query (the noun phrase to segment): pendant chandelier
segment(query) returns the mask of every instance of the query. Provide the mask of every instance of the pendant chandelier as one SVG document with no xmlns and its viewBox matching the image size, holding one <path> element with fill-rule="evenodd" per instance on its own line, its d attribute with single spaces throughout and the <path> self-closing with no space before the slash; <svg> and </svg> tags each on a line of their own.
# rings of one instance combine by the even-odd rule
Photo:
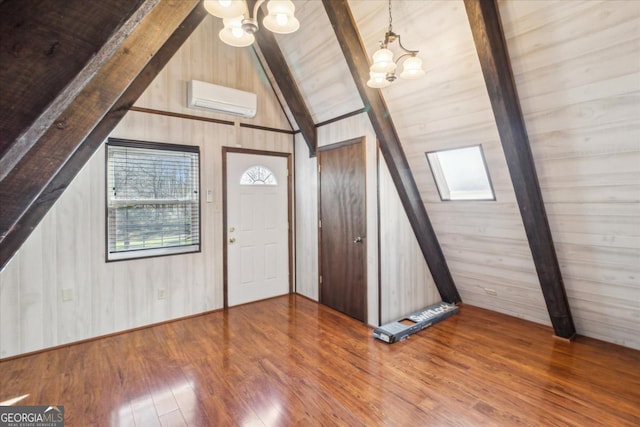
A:
<svg viewBox="0 0 640 427">
<path fill-rule="evenodd" d="M 416 79 L 422 77 L 425 73 L 422 67 L 422 60 L 417 55 L 419 51 L 406 49 L 401 42 L 400 35 L 393 32 L 392 27 L 391 0 L 389 0 L 389 25 L 388 30 L 384 36 L 384 40 L 379 42 L 380 47 L 372 56 L 373 63 L 370 68 L 370 78 L 367 82 L 368 86 L 374 88 L 384 88 L 390 86 L 392 82 L 396 80 L 396 69 L 400 62 L 404 57 L 403 66 L 403 71 L 398 75 L 404 79 Z M 397 40 L 397 41 L 402 52 L 395 62 L 393 58 L 394 53 L 389 49 L 389 45 Z"/>
<path fill-rule="evenodd" d="M 249 15 L 248 6 L 245 0 L 204 0 L 203 6 L 210 14 L 223 19 L 224 28 L 219 33 L 219 37 L 224 43 L 236 47 L 250 46 L 255 40 L 254 34 L 259 28 L 257 17 L 258 9 L 266 0 L 257 0 L 253 9 L 253 15 Z M 295 32 L 300 26 L 299 21 L 294 17 L 295 7 L 291 0 L 269 0 L 267 4 L 268 13 L 262 21 L 263 26 L 274 33 L 285 34 Z"/>
</svg>

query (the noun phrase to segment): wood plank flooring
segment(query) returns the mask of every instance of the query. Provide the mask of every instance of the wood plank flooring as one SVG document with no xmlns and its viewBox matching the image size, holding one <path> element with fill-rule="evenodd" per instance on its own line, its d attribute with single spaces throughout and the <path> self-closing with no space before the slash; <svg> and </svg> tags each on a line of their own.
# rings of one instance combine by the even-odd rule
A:
<svg viewBox="0 0 640 427">
<path fill-rule="evenodd" d="M 459 314 L 392 346 L 373 339 L 368 326 L 300 296 L 286 296 L 218 312 L 7 361 L 0 362 L 0 402 L 26 395 L 18 404 L 35 405 L 64 404 L 66 426 L 367 426 L 474 426 L 485 425 L 596 426 L 640 426 L 640 352 L 582 337 L 571 343 L 552 338 L 550 328 L 470 306 L 462 306 Z"/>
</svg>

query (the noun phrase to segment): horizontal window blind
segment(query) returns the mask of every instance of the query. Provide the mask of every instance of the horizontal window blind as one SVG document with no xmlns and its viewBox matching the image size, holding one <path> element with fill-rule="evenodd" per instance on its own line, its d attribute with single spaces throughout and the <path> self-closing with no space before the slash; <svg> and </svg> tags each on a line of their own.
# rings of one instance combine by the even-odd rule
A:
<svg viewBox="0 0 640 427">
<path fill-rule="evenodd" d="M 107 146 L 107 260 L 115 260 L 200 251 L 200 202 L 199 179 L 199 147 L 109 139 Z"/>
</svg>

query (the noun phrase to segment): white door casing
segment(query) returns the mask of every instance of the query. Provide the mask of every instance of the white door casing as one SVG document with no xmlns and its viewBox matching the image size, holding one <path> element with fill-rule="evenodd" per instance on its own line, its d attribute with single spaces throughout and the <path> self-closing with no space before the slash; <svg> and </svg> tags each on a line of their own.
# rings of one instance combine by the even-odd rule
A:
<svg viewBox="0 0 640 427">
<path fill-rule="evenodd" d="M 287 157 L 235 152 L 226 152 L 227 187 L 226 208 L 227 222 L 226 238 L 227 252 L 227 305 L 232 306 L 289 293 L 288 173 L 287 168 L 288 161 Z"/>
</svg>

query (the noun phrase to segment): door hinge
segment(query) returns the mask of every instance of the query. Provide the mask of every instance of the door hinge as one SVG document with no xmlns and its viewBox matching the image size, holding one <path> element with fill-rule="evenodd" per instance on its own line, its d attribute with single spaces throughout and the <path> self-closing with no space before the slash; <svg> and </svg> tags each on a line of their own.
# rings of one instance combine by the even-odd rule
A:
<svg viewBox="0 0 640 427">
<path fill-rule="evenodd" d="M 321 219 L 319 219 L 318 226 L 320 228 L 322 228 L 322 223 Z"/>
<path fill-rule="evenodd" d="M 322 284 L 323 282 L 323 277 L 321 274 L 319 277 L 319 283 Z"/>
</svg>

